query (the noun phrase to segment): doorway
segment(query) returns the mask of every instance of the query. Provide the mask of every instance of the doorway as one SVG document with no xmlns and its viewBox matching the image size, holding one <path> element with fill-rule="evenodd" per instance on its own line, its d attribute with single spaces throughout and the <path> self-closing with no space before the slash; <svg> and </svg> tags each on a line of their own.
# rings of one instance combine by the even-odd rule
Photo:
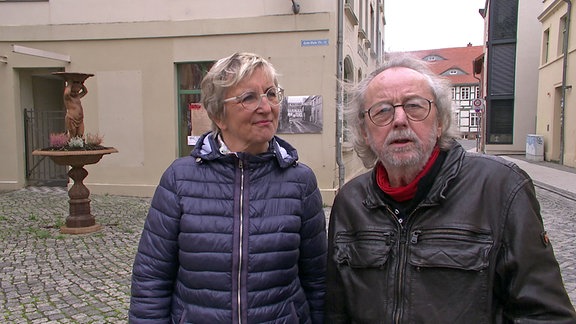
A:
<svg viewBox="0 0 576 324">
<path fill-rule="evenodd" d="M 46 69 L 19 69 L 20 93 L 20 99 L 23 113 L 25 142 L 26 182 L 28 186 L 46 186 L 59 187 L 66 186 L 68 182 L 67 167 L 55 164 L 51 159 L 44 156 L 35 156 L 31 153 L 37 149 L 41 149 L 50 146 L 49 139 L 50 134 L 65 132 L 63 95 L 64 83 L 61 78 L 52 75 L 51 73 L 62 71 L 62 69 L 44 68 Z"/>
</svg>

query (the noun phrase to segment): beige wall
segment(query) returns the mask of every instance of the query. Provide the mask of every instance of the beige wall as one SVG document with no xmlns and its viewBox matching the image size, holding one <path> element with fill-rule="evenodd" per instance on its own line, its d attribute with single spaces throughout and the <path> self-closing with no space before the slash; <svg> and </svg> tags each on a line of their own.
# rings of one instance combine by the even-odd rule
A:
<svg viewBox="0 0 576 324">
<path fill-rule="evenodd" d="M 542 12 L 538 18 L 541 23 L 541 38 L 544 43 L 543 35 L 545 31 L 549 31 L 549 44 L 548 57 L 546 61 L 542 50 L 540 58 L 537 125 L 537 133 L 544 136 L 545 159 L 549 161 L 560 161 L 560 139 L 561 125 L 560 118 L 562 91 L 562 80 L 564 57 L 562 51 L 562 38 L 560 28 L 560 19 L 567 13 L 567 3 L 561 0 L 545 0 Z M 576 10 L 572 6 L 572 20 L 569 32 L 568 60 L 566 85 L 569 87 L 566 91 L 564 122 L 564 150 L 563 163 L 568 166 L 576 167 L 576 98 L 571 87 L 576 84 L 576 35 L 575 20 Z"/>
<path fill-rule="evenodd" d="M 261 16 L 286 15 L 292 14 L 291 1 L 244 0 L 240 2 L 234 1 L 178 0 L 165 1 L 161 0 L 142 0 L 138 1 L 124 0 L 51 0 L 44 2 L 14 3 L 2 3 L 0 14 L 0 21 L 2 25 L 10 26 L 29 25 L 55 25 L 130 22 L 159 21 L 185 21 L 192 20 L 238 18 Z M 296 2 L 301 4 L 301 14 L 324 12 L 336 12 L 336 2 L 328 0 L 300 0 Z"/>
<path fill-rule="evenodd" d="M 87 166 L 89 175 L 84 182 L 93 193 L 151 196 L 162 172 L 178 155 L 178 115 L 175 63 L 215 60 L 236 51 L 252 51 L 267 57 L 281 73 L 280 82 L 289 95 L 323 95 L 323 132 L 319 134 L 280 134 L 298 149 L 301 161 L 314 168 L 326 205 L 331 203 L 339 182 L 336 161 L 336 120 L 337 24 L 336 1 L 299 1 L 302 11 L 296 15 L 292 13 L 290 0 L 281 3 L 266 1 L 226 1 L 226 5 L 209 1 L 147 1 L 136 4 L 131 1 L 90 1 L 52 0 L 38 3 L 0 3 L 0 58 L 5 57 L 0 65 L 0 149 L 7 154 L 0 154 L 0 190 L 21 188 L 26 185 L 25 176 L 23 122 L 22 109 L 35 103 L 29 98 L 20 96 L 21 89 L 30 85 L 20 83 L 23 69 L 46 68 L 95 74 L 85 82 L 89 92 L 82 100 L 85 114 L 86 132 L 104 135 L 104 145 L 116 147 L 120 152 L 105 156 L 98 164 Z M 370 68 L 357 55 L 357 32 L 352 29 L 343 49 L 355 62 L 355 68 L 367 73 Z M 12 52 L 12 44 L 69 56 L 70 62 Z M 361 167 L 352 150 L 345 150 L 346 178 L 358 174 Z M 329 39 L 329 46 L 301 47 L 301 40 Z M 373 66 L 377 58 L 371 56 L 369 64 Z"/>
<path fill-rule="evenodd" d="M 92 192 L 148 196 L 152 194 L 161 173 L 178 154 L 178 116 L 175 63 L 216 60 L 237 50 L 257 52 L 270 59 L 282 74 L 280 81 L 290 95 L 319 94 L 323 96 L 323 134 L 280 134 L 298 149 L 301 161 L 311 166 L 316 173 L 326 203 L 330 204 L 339 182 L 336 161 L 336 130 L 337 18 L 337 3 L 333 1 L 299 1 L 302 11 L 297 15 L 292 13 L 291 3 L 253 1 L 220 3 L 201 1 L 147 1 L 136 4 L 130 1 L 88 1 L 52 0 L 38 3 L 0 3 L 0 56 L 5 57 L 0 65 L 0 73 L 7 82 L 0 84 L 0 93 L 5 100 L 0 103 L 0 134 L 7 134 L 0 141 L 0 147 L 11 153 L 0 157 L 0 189 L 16 189 L 26 185 L 25 180 L 22 109 L 35 101 L 19 94 L 29 86 L 25 80 L 20 84 L 24 69 L 45 68 L 96 74 L 85 82 L 90 92 L 83 100 L 87 132 L 103 134 L 106 145 L 115 147 L 121 152 L 104 157 L 99 164 L 86 167 L 91 175 L 84 182 Z M 345 33 L 342 58 L 349 57 L 353 63 L 355 81 L 373 69 L 380 57 L 366 50 L 367 63 L 358 53 L 358 27 L 345 19 Z M 364 170 L 348 144 L 343 143 L 343 155 L 346 181 Z M 14 53 L 11 44 L 69 56 L 71 62 Z M 329 46 L 302 47 L 299 42 L 312 39 L 329 39 Z M 383 18 L 376 21 L 383 35 Z M 376 1 L 369 1 L 373 8 L 381 10 Z"/>
</svg>

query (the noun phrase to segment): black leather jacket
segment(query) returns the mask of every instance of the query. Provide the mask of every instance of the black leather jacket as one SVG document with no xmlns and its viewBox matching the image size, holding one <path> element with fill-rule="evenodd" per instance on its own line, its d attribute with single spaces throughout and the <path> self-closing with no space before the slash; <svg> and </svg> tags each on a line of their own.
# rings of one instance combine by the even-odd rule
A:
<svg viewBox="0 0 576 324">
<path fill-rule="evenodd" d="M 466 152 L 458 143 L 449 152 L 427 195 L 400 224 L 392 206 L 386 203 L 375 181 L 374 171 L 362 175 L 346 184 L 339 192 L 332 207 L 329 229 L 329 249 L 327 282 L 326 323 L 572 323 L 576 323 L 576 314 L 564 288 L 558 264 L 543 228 L 539 205 L 532 182 L 528 175 L 514 164 L 500 158 Z"/>
</svg>

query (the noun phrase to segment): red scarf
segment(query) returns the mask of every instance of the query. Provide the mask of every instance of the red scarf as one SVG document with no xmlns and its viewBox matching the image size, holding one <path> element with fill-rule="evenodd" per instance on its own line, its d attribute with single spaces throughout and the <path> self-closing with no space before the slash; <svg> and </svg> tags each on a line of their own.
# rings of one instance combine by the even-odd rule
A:
<svg viewBox="0 0 576 324">
<path fill-rule="evenodd" d="M 397 187 L 392 187 L 390 184 L 387 172 L 382 163 L 378 163 L 376 167 L 376 177 L 377 183 L 381 190 L 382 190 L 396 201 L 399 202 L 403 202 L 411 199 L 415 196 L 417 189 L 418 183 L 423 176 L 427 174 L 434 164 L 437 159 L 439 155 L 440 151 L 438 146 L 436 146 L 433 151 L 427 163 L 422 170 L 416 177 L 412 182 L 405 186 Z"/>
</svg>

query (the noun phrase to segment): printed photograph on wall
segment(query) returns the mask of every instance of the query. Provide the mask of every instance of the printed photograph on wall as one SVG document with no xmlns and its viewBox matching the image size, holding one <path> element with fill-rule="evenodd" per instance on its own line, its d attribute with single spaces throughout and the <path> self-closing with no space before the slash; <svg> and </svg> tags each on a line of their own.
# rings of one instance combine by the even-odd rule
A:
<svg viewBox="0 0 576 324">
<path fill-rule="evenodd" d="M 287 96 L 281 105 L 279 124 L 277 132 L 287 134 L 314 133 L 322 133 L 323 113 L 323 107 L 322 96 L 318 95 L 311 95 L 309 96 Z"/>
</svg>

